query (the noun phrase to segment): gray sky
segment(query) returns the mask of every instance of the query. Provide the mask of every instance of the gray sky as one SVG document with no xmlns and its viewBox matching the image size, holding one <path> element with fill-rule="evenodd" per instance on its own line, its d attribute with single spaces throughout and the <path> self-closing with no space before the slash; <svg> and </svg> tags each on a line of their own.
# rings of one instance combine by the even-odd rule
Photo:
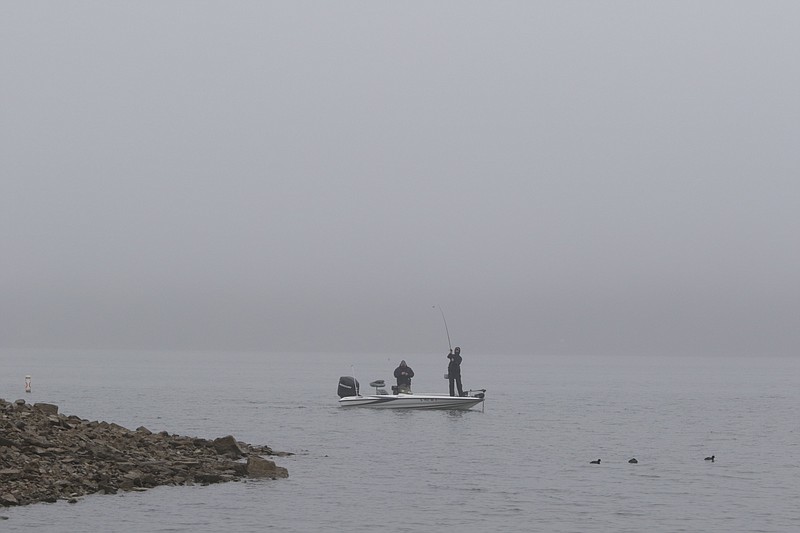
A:
<svg viewBox="0 0 800 533">
<path fill-rule="evenodd" d="M 800 343 L 800 58 L 800 2 L 713 2 L 383 2 L 1 2 L 0 11 L 0 348 L 127 348 L 291 351 L 436 352 L 448 347 L 439 306 L 443 307 L 453 339 L 469 355 L 480 353 L 583 354 L 796 354 Z"/>
</svg>

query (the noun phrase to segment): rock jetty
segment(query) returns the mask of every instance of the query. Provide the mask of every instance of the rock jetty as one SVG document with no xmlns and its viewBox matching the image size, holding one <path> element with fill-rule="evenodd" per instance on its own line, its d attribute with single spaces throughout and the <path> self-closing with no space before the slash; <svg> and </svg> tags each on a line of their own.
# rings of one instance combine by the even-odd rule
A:
<svg viewBox="0 0 800 533">
<path fill-rule="evenodd" d="M 288 477 L 288 471 L 262 456 L 286 456 L 290 453 L 275 452 L 266 446 L 255 446 L 240 442 L 231 436 L 210 440 L 170 434 L 166 432 L 154 433 L 142 426 L 133 431 L 113 423 L 84 420 L 78 417 L 59 414 L 57 405 L 45 403 L 27 404 L 23 399 L 10 403 L 0 398 L 0 507 L 66 500 L 75 503 L 79 497 L 92 493 L 111 494 L 121 491 L 137 491 L 161 485 L 209 484 L 257 477 L 274 479 Z"/>
</svg>

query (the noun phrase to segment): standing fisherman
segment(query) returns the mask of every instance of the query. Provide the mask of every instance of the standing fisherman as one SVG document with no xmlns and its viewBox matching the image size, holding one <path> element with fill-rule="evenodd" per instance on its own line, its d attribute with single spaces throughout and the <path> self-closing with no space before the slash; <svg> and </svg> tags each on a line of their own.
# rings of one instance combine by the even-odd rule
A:
<svg viewBox="0 0 800 533">
<path fill-rule="evenodd" d="M 462 360 L 460 353 L 460 347 L 456 347 L 455 350 L 450 352 L 447 357 L 450 361 L 448 367 L 449 390 L 450 396 L 455 396 L 454 383 L 457 387 L 458 391 L 458 396 L 464 396 L 461 379 L 461 371 L 460 367 Z"/>
</svg>

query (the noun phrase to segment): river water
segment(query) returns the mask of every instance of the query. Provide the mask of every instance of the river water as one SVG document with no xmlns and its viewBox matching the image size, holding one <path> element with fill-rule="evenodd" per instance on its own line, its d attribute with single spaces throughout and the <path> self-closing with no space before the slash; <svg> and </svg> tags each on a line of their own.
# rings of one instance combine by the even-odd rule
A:
<svg viewBox="0 0 800 533">
<path fill-rule="evenodd" d="M 627 532 L 691 531 L 800 532 L 800 360 L 788 358 L 584 357 L 550 357 L 472 354 L 465 348 L 462 369 L 465 387 L 487 388 L 486 408 L 464 412 L 343 409 L 336 405 L 338 376 L 355 374 L 362 384 L 389 377 L 402 358 L 416 373 L 414 391 L 447 393 L 445 354 L 393 355 L 58 351 L 0 352 L 0 398 L 56 403 L 64 414 L 204 438 L 233 435 L 239 440 L 297 454 L 275 460 L 289 470 L 289 479 L 239 482 L 208 486 L 160 487 L 144 492 L 86 496 L 75 505 L 64 502 L 0 509 L 0 531 L 75 532 L 207 531 L 358 532 L 480 531 Z M 32 393 L 24 393 L 24 375 L 32 375 Z M 716 462 L 703 460 L 714 453 Z"/>
</svg>

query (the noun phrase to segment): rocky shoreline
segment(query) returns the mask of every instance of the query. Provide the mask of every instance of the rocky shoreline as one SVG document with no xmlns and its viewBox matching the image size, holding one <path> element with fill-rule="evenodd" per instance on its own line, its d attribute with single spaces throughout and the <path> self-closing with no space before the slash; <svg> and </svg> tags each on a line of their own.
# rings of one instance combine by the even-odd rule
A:
<svg viewBox="0 0 800 533">
<path fill-rule="evenodd" d="M 133 431 L 113 423 L 84 420 L 79 417 L 60 414 L 56 405 L 45 403 L 27 404 L 23 399 L 11 403 L 0 398 L 0 506 L 23 505 L 64 500 L 74 503 L 80 497 L 92 493 L 111 494 L 121 491 L 136 491 L 162 485 L 182 485 L 207 484 L 240 480 L 244 478 L 288 478 L 288 471 L 262 456 L 286 456 L 290 453 L 276 452 L 266 446 L 255 446 L 236 441 L 231 435 L 213 440 L 175 435 L 166 432 L 154 433 L 142 426 Z"/>
</svg>

